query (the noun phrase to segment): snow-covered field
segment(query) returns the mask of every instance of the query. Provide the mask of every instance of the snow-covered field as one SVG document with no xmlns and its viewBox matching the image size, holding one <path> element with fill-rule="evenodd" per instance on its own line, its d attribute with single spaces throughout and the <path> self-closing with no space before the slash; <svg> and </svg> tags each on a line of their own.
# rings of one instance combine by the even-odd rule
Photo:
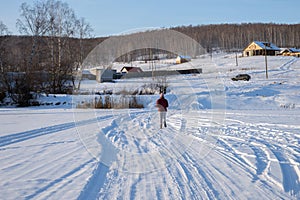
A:
<svg viewBox="0 0 300 200">
<path fill-rule="evenodd" d="M 182 68 L 203 68 L 203 74 L 193 75 L 180 75 L 167 77 L 169 87 L 166 97 L 169 101 L 170 106 L 167 116 L 168 128 L 159 129 L 157 112 L 154 106 L 156 96 L 141 99 L 146 107 L 142 109 L 113 109 L 109 110 L 77 109 L 70 106 L 73 99 L 73 104 L 85 97 L 58 96 L 50 101 L 68 102 L 55 106 L 24 108 L 0 108 L 0 115 L 0 173 L 0 199 L 177 199 L 300 199 L 300 59 L 292 57 L 268 57 L 269 79 L 265 79 L 265 68 L 264 57 L 239 58 L 239 66 L 235 66 L 235 54 L 220 54 L 197 59 L 190 63 L 174 66 Z M 149 79 L 130 79 L 111 84 L 87 84 L 86 87 L 119 89 L 131 87 L 137 87 Z M 250 81 L 232 82 L 231 78 L 240 73 L 248 73 L 252 77 Z M 173 66 L 164 66 L 170 70 Z"/>
</svg>

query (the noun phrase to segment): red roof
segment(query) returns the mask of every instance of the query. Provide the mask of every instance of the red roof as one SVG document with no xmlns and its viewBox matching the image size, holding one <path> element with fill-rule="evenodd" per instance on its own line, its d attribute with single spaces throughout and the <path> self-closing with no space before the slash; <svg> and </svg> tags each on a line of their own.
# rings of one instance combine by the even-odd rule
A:
<svg viewBox="0 0 300 200">
<path fill-rule="evenodd" d="M 139 67 L 123 67 L 121 70 L 121 72 L 143 72 L 141 68 Z M 124 71 L 125 70 L 127 71 Z"/>
</svg>

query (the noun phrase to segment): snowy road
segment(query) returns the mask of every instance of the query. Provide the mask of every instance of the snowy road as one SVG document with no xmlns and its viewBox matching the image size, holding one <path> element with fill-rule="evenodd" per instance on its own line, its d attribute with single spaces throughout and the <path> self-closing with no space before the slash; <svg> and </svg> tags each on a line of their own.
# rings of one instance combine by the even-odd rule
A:
<svg viewBox="0 0 300 200">
<path fill-rule="evenodd" d="M 157 119 L 156 113 L 151 111 L 137 111 L 114 113 L 113 117 L 107 112 L 98 112 L 96 119 L 84 120 L 76 126 L 88 128 L 92 125 L 106 124 L 99 133 L 103 134 L 118 150 L 115 160 L 109 165 L 94 157 L 86 150 L 90 147 L 87 141 L 83 145 L 81 139 L 77 137 L 75 123 L 71 122 L 72 118 L 72 110 L 58 110 L 53 115 L 53 121 L 59 113 L 70 117 L 70 122 L 38 128 L 37 123 L 35 129 L 22 132 L 7 134 L 1 137 L 1 199 L 55 199 L 59 198 L 70 199 L 206 199 L 279 199 L 299 199 L 300 188 L 299 153 L 299 127 L 298 123 L 282 124 L 277 123 L 288 116 L 296 121 L 300 121 L 298 113 L 294 111 L 285 111 L 279 115 L 273 111 L 263 113 L 251 111 L 245 113 L 238 111 L 231 111 L 226 114 L 225 124 L 215 125 L 207 120 L 211 117 L 211 112 L 205 111 L 188 113 L 189 118 L 183 118 L 184 114 L 170 111 L 168 127 L 162 130 L 157 129 L 155 124 Z M 2 111 L 0 117 L 13 118 L 24 111 L 13 111 L 15 112 Z M 40 121 L 49 120 L 49 111 L 35 113 Z M 27 119 L 27 123 L 33 123 L 37 118 Z M 222 111 L 214 111 L 216 115 L 223 115 Z M 268 119 L 268 123 L 262 122 L 263 119 Z M 269 118 L 275 115 L 272 122 Z M 33 114 L 36 112 L 27 110 Z"/>
</svg>

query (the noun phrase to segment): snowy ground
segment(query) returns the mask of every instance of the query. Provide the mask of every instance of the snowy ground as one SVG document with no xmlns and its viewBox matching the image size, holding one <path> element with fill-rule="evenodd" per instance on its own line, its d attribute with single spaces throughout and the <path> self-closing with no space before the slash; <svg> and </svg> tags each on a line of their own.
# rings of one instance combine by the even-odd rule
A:
<svg viewBox="0 0 300 200">
<path fill-rule="evenodd" d="M 212 60 L 208 57 L 195 60 L 191 63 L 178 66 L 184 68 L 203 67 L 203 75 L 181 75 L 168 78 L 169 91 L 166 96 L 170 104 L 168 115 L 168 127 L 161 130 L 157 126 L 158 116 L 154 106 L 154 101 L 158 95 L 147 100 L 145 109 L 99 110 L 70 108 L 72 97 L 58 96 L 50 101 L 69 102 L 61 105 L 29 108 L 0 108 L 0 137 L 0 199 L 300 199 L 300 59 L 291 57 L 268 57 L 269 79 L 265 78 L 264 57 L 239 58 L 239 67 L 235 66 L 235 55 L 219 55 Z M 123 80 L 113 85 L 113 89 L 132 85 L 136 86 L 148 80 Z M 239 73 L 249 73 L 253 78 L 248 82 L 234 82 L 229 79 Z M 110 88 L 110 84 L 102 84 L 106 86 L 92 85 L 96 88 Z M 73 103 L 79 100 L 75 97 Z"/>
</svg>

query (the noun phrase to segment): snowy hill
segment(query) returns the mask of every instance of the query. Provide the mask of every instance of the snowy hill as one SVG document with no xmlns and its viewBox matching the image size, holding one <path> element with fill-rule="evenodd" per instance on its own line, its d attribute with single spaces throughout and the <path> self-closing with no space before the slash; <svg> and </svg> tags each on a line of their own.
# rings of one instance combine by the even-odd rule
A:
<svg viewBox="0 0 300 200">
<path fill-rule="evenodd" d="M 1 131 L 0 136 L 1 171 L 0 176 L 0 199 L 300 199 L 300 124 L 300 59 L 292 57 L 268 57 L 269 80 L 265 78 L 265 66 L 264 57 L 249 57 L 239 58 L 237 67 L 234 54 L 214 54 L 212 58 L 204 56 L 180 65 L 161 65 L 159 69 L 190 68 L 202 68 L 204 73 L 195 75 L 179 75 L 167 77 L 168 89 L 166 96 L 170 105 L 167 117 L 168 128 L 159 129 L 157 112 L 154 104 L 159 95 L 148 95 L 137 97 L 144 105 L 144 109 L 75 109 L 77 103 L 96 96 L 90 95 L 44 97 L 39 100 L 53 104 L 39 107 L 23 108 L 0 108 Z M 120 80 L 115 83 L 106 83 L 84 82 L 82 87 L 94 91 L 109 89 L 115 91 L 131 88 L 137 88 L 146 83 L 151 82 L 151 78 Z M 248 73 L 251 77 L 250 81 L 232 81 L 231 78 L 240 73 Z M 143 71 L 150 67 L 144 64 Z"/>
</svg>

